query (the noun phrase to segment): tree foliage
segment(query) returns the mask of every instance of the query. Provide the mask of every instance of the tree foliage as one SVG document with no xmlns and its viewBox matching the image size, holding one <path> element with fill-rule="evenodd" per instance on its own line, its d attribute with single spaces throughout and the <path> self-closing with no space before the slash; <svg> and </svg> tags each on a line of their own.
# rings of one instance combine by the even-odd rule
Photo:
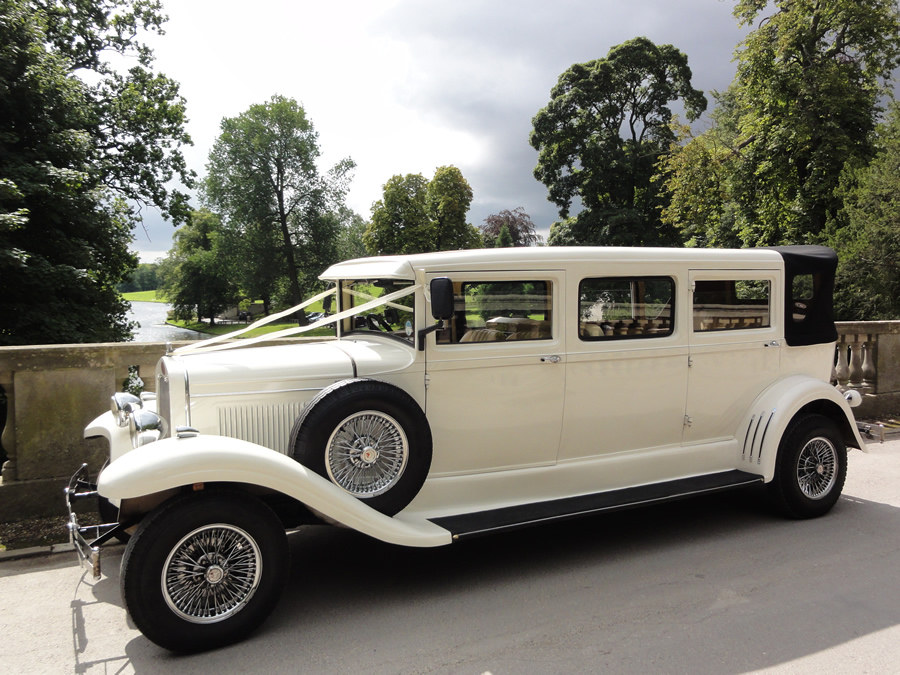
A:
<svg viewBox="0 0 900 675">
<path fill-rule="evenodd" d="M 317 163 L 320 153 L 317 134 L 303 107 L 294 100 L 276 95 L 265 103 L 253 105 L 238 117 L 222 119 L 221 133 L 210 152 L 204 189 L 204 202 L 224 217 L 226 226 L 248 241 L 272 241 L 264 236 L 252 233 L 255 228 L 278 233 L 280 252 L 278 258 L 256 258 L 256 266 L 281 265 L 280 276 L 287 279 L 292 304 L 301 303 L 304 287 L 314 285 L 316 276 L 335 258 L 337 229 L 331 213 L 343 203 L 354 162 L 349 158 L 340 161 L 325 176 L 319 173 Z"/>
<path fill-rule="evenodd" d="M 551 102 L 534 117 L 530 144 L 540 152 L 534 176 L 549 188 L 548 199 L 557 205 L 562 222 L 553 224 L 550 236 L 550 244 L 663 245 L 678 243 L 677 231 L 660 224 L 659 208 L 662 204 L 658 185 L 650 182 L 658 156 L 666 152 L 673 138 L 670 103 L 681 100 L 688 118 L 694 120 L 707 108 L 704 93 L 693 88 L 686 55 L 671 45 L 658 46 L 646 38 L 636 38 L 612 48 L 606 57 L 568 68 L 551 91 Z M 574 200 L 580 201 L 581 210 L 570 218 Z"/>
<path fill-rule="evenodd" d="M 221 254 L 222 227 L 220 218 L 207 210 L 194 211 L 188 222 L 175 232 L 173 249 L 161 265 L 160 274 L 163 280 L 161 287 L 167 299 L 174 307 L 175 317 L 188 321 L 194 316 L 201 320 L 205 317 L 210 319 L 210 323 L 215 323 L 215 316 L 230 306 L 237 305 L 238 290 L 232 279 L 226 257 Z"/>
<path fill-rule="evenodd" d="M 672 206 L 663 213 L 663 221 L 684 231 L 702 246 L 736 242 L 746 246 L 792 243 L 824 243 L 845 224 L 839 184 L 845 165 L 865 166 L 874 155 L 873 132 L 880 113 L 879 100 L 892 69 L 900 63 L 900 15 L 894 0 L 780 0 L 770 3 L 759 0 L 740 0 L 734 11 L 740 24 L 755 27 L 737 49 L 738 72 L 730 90 L 718 96 L 720 106 L 713 129 L 683 146 L 680 157 L 666 166 L 666 186 L 672 194 Z M 721 236 L 731 229 L 731 239 Z M 717 189 L 710 189 L 713 178 Z"/>
<path fill-rule="evenodd" d="M 517 207 L 511 211 L 506 208 L 497 214 L 492 214 L 485 218 L 480 228 L 486 249 L 494 247 L 502 229 L 506 228 L 511 239 L 511 246 L 518 247 L 538 245 L 542 238 L 537 233 L 534 224 L 529 215 L 525 212 L 523 207 Z"/>
<path fill-rule="evenodd" d="M 420 174 L 394 175 L 383 187 L 383 198 L 373 204 L 371 220 L 364 235 L 366 250 L 373 255 L 388 255 L 477 248 L 482 245 L 480 231 L 465 220 L 474 193 L 459 169 L 451 165 L 436 168 L 435 177 L 430 181 Z"/>
<path fill-rule="evenodd" d="M 876 139 L 877 153 L 871 163 L 864 167 L 848 166 L 844 173 L 838 194 L 844 200 L 847 225 L 836 234 L 832 243 L 839 250 L 840 262 L 836 287 L 836 316 L 842 320 L 867 320 L 894 319 L 900 316 L 900 187 L 900 106 L 894 103 L 886 123 L 879 128 Z"/>
<path fill-rule="evenodd" d="M 505 248 L 514 247 L 514 243 L 507 224 L 502 225 L 498 236 L 494 245 L 495 248 Z"/>
<path fill-rule="evenodd" d="M 124 303 L 114 287 L 134 269 L 137 260 L 127 249 L 142 205 L 153 205 L 176 220 L 185 214 L 186 196 L 165 186 L 174 176 L 191 185 L 179 147 L 191 141 L 184 132 L 184 102 L 175 83 L 151 70 L 152 52 L 135 39 L 141 30 L 159 31 L 163 20 L 158 2 L 143 0 L 79 0 L 62 3 L 49 0 L 0 0 L 0 177 L 0 270 L 4 291 L 0 304 L 0 344 L 29 344 L 123 340 L 131 334 Z M 137 64 L 124 74 L 114 70 L 104 59 L 109 52 L 136 58 Z"/>
</svg>

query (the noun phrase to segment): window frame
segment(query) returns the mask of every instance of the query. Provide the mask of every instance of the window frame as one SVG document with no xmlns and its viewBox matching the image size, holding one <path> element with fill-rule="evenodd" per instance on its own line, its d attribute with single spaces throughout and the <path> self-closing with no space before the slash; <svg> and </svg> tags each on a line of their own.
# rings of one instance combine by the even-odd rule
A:
<svg viewBox="0 0 900 675">
<path fill-rule="evenodd" d="M 648 275 L 608 275 L 584 277 L 578 281 L 577 298 L 576 332 L 580 341 L 588 343 L 627 340 L 659 339 L 671 337 L 676 334 L 677 312 L 677 292 L 678 286 L 676 277 L 670 274 Z M 603 332 L 597 335 L 586 335 L 582 329 L 585 323 L 582 317 L 581 305 L 584 286 L 586 282 L 603 280 L 625 281 L 632 284 L 631 301 L 634 306 L 634 295 L 633 284 L 650 281 L 668 281 L 670 285 L 670 296 L 668 304 L 669 316 L 668 330 L 650 333 L 610 334 Z M 661 316 L 662 310 L 656 317 L 650 320 L 656 320 Z M 602 328 L 602 324 L 597 323 Z"/>
</svg>

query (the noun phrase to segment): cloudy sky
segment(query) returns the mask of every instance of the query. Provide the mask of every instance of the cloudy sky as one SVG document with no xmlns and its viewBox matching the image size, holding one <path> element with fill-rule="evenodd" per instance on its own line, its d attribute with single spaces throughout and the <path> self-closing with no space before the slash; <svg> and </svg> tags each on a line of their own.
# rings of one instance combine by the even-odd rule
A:
<svg viewBox="0 0 900 675">
<path fill-rule="evenodd" d="M 186 101 L 193 146 L 184 150 L 189 167 L 203 177 L 208 154 L 224 117 L 232 117 L 278 94 L 299 100 L 319 133 L 323 171 L 348 155 L 358 164 L 347 204 L 366 219 L 385 182 L 394 174 L 421 173 L 430 179 L 438 165 L 457 165 L 475 192 L 468 220 L 478 226 L 487 215 L 522 206 L 544 234 L 556 217 L 555 207 L 546 200 L 546 188 L 532 177 L 537 155 L 528 142 L 532 116 L 547 103 L 556 79 L 569 65 L 604 57 L 612 46 L 641 35 L 659 44 L 670 43 L 688 54 L 695 88 L 725 90 L 734 75 L 733 51 L 743 35 L 732 18 L 732 0 L 428 0 L 163 0 L 169 18 L 164 36 L 147 40 L 155 49 L 157 69 L 179 82 Z M 153 212 L 145 212 L 145 230 L 138 229 L 133 247 L 147 263 L 163 256 L 170 247 L 173 227 Z"/>
</svg>

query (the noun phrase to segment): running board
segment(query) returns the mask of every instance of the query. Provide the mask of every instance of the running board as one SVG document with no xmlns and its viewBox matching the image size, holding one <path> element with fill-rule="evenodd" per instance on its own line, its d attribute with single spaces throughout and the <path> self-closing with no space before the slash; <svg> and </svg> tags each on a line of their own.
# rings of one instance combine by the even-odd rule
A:
<svg viewBox="0 0 900 675">
<path fill-rule="evenodd" d="M 596 513 L 619 510 L 669 501 L 741 487 L 764 481 L 762 476 L 738 470 L 724 472 L 575 497 L 431 519 L 433 523 L 451 532 L 454 540 L 505 530 L 510 530 L 537 524 L 563 520 Z"/>
</svg>

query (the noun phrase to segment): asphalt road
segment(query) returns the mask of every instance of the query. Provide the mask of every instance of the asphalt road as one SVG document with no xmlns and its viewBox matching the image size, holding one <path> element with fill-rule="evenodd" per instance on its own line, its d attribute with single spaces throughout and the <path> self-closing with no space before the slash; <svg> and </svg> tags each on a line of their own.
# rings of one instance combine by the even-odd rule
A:
<svg viewBox="0 0 900 675">
<path fill-rule="evenodd" d="M 290 535 L 294 573 L 279 607 L 262 629 L 244 643 L 210 653 L 185 657 L 173 656 L 152 644 L 127 622 L 117 589 L 121 546 L 107 551 L 103 577 L 96 582 L 76 564 L 73 553 L 0 563 L 0 671 L 7 673 L 453 673 L 505 675 L 515 673 L 900 673 L 900 442 L 870 446 L 870 454 L 851 452 L 844 496 L 829 516 L 805 523 L 782 520 L 767 511 L 756 492 L 735 493 L 498 535 L 443 548 L 422 550 L 388 546 L 349 531 L 314 526 Z"/>
</svg>

